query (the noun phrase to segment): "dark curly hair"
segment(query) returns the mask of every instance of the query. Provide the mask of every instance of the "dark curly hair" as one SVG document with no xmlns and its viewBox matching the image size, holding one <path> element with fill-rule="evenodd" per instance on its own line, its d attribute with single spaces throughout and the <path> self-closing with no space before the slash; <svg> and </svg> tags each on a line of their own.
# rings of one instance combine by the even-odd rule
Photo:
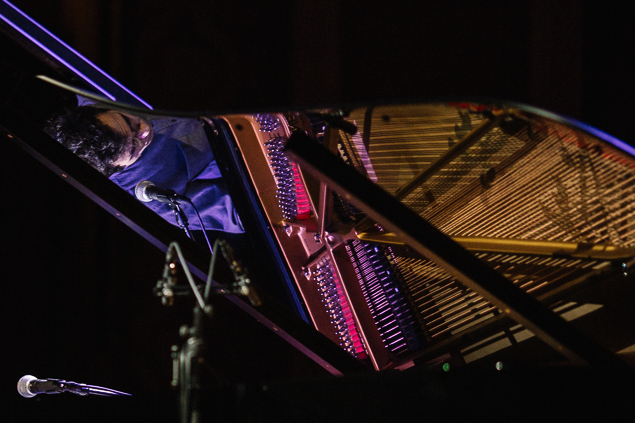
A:
<svg viewBox="0 0 635 423">
<path fill-rule="evenodd" d="M 66 109 L 62 112 L 51 117 L 45 124 L 44 130 L 55 139 L 103 174 L 109 176 L 120 168 L 113 164 L 124 154 L 125 140 L 97 119 L 97 115 L 106 112 L 107 110 L 89 106 L 81 106 L 70 109 Z"/>
</svg>

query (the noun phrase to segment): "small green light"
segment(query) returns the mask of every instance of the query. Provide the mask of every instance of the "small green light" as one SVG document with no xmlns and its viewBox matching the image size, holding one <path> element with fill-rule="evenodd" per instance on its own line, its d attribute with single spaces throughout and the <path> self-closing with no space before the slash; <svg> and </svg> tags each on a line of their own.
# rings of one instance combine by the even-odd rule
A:
<svg viewBox="0 0 635 423">
<path fill-rule="evenodd" d="M 502 361 L 498 361 L 495 365 L 496 370 L 500 371 L 503 370 L 503 363 Z"/>
<path fill-rule="evenodd" d="M 442 367 L 445 372 L 449 372 L 450 368 L 450 364 L 448 363 L 444 363 Z"/>
</svg>

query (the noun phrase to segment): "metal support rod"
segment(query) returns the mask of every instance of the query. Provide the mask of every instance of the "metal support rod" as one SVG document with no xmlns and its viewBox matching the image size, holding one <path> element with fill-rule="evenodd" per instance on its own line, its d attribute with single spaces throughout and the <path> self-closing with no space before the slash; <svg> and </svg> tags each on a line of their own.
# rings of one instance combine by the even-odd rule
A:
<svg viewBox="0 0 635 423">
<path fill-rule="evenodd" d="M 511 254 L 520 254 L 550 256 L 560 255 L 575 258 L 606 260 L 629 260 L 635 256 L 635 247 L 619 247 L 611 245 L 571 242 L 528 240 L 509 238 L 473 237 L 454 236 L 450 238 L 469 251 L 487 252 Z M 390 245 L 404 245 L 403 240 L 389 232 L 358 232 L 357 235 L 359 239 L 364 241 Z"/>
</svg>

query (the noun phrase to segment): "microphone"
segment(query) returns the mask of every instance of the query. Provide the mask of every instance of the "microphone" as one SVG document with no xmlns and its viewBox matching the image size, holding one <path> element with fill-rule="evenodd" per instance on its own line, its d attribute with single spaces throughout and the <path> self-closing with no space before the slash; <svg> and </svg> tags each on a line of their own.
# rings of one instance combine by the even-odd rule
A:
<svg viewBox="0 0 635 423">
<path fill-rule="evenodd" d="M 249 278 L 245 274 L 237 277 L 237 284 L 238 292 L 243 295 L 248 299 L 252 306 L 257 307 L 262 304 L 260 297 L 254 289 Z"/>
<path fill-rule="evenodd" d="M 249 277 L 247 269 L 235 258 L 233 249 L 225 240 L 220 240 L 219 245 L 221 251 L 233 274 L 235 281 L 233 288 L 235 293 L 247 297 L 252 306 L 257 307 L 262 304 L 260 297 L 252 286 L 250 277 Z"/>
<path fill-rule="evenodd" d="M 20 395 L 26 398 L 30 398 L 42 393 L 49 394 L 61 393 L 62 389 L 58 380 L 42 380 L 30 375 L 24 375 L 18 382 L 17 389 Z"/>
<path fill-rule="evenodd" d="M 150 202 L 154 200 L 164 203 L 171 203 L 183 201 L 191 204 L 191 200 L 187 197 L 179 194 L 172 190 L 160 188 L 152 182 L 148 180 L 144 180 L 137 184 L 134 191 L 137 199 L 143 202 Z"/>
<path fill-rule="evenodd" d="M 97 386 L 82 384 L 74 382 L 56 379 L 38 379 L 34 376 L 30 375 L 24 375 L 18 382 L 17 389 L 21 396 L 27 398 L 31 398 L 39 394 L 55 394 L 65 392 L 69 392 L 83 396 L 90 394 L 104 396 L 130 396 L 130 394 L 123 392 Z"/>
</svg>

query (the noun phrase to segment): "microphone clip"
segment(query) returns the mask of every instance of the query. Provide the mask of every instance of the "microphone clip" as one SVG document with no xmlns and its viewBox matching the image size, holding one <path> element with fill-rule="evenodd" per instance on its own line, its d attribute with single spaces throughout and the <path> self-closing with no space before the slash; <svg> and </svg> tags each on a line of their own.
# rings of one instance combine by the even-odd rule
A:
<svg viewBox="0 0 635 423">
<path fill-rule="evenodd" d="M 232 285 L 232 290 L 234 294 L 246 297 L 248 299 L 252 306 L 260 306 L 261 302 L 260 298 L 257 294 L 252 286 L 251 280 L 249 276 L 248 271 L 234 255 L 233 249 L 225 240 L 219 240 L 219 247 L 234 277 L 234 281 Z"/>
</svg>

